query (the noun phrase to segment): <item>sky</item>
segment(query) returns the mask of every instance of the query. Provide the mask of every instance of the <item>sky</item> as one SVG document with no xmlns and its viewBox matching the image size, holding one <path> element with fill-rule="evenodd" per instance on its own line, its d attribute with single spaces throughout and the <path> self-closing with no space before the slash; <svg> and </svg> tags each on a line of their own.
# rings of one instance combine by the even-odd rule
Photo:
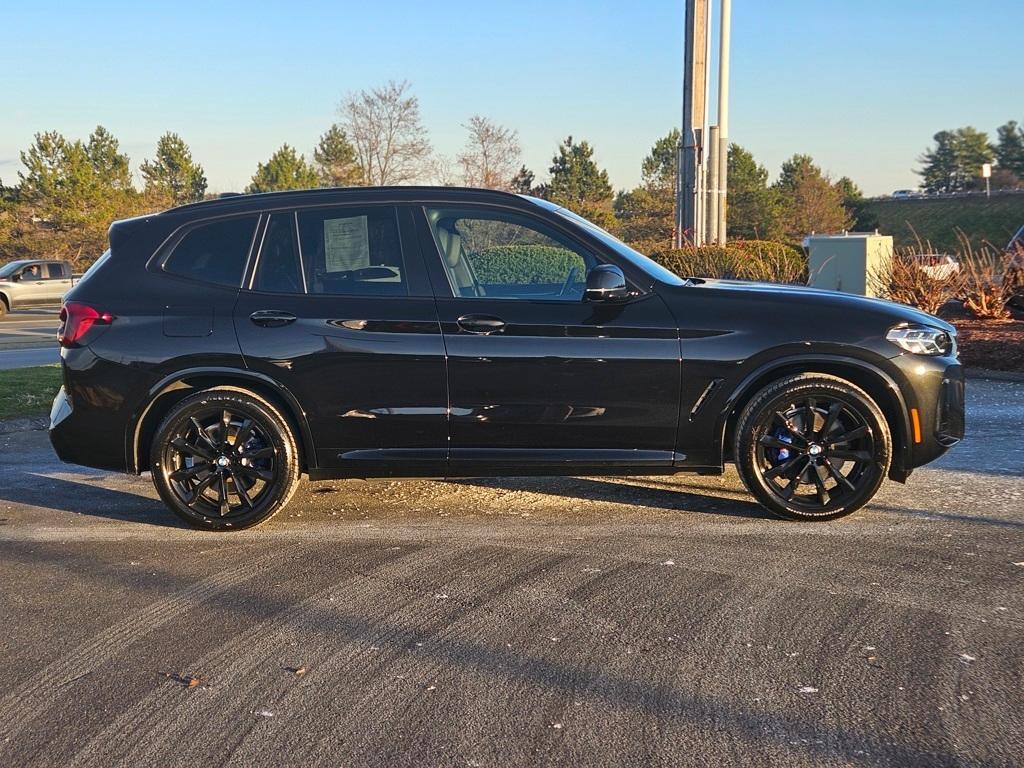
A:
<svg viewBox="0 0 1024 768">
<path fill-rule="evenodd" d="M 137 169 L 166 130 L 180 133 L 204 167 L 213 193 L 243 189 L 258 165 L 285 141 L 309 156 L 319 136 L 337 119 L 337 105 L 347 93 L 395 80 L 410 80 L 434 148 L 452 159 L 465 143 L 464 122 L 477 113 L 518 131 L 525 163 L 543 180 L 559 142 L 569 135 L 589 141 L 617 190 L 638 184 L 642 159 L 655 141 L 681 122 L 683 0 L 584 0 L 444 1 L 229 2 L 180 0 L 173 4 L 94 0 L 88 3 L 4 0 L 0 18 L 0 181 L 16 184 L 20 152 L 31 144 L 34 133 L 53 129 L 82 140 L 99 123 L 113 132 Z M 732 0 L 730 139 L 746 147 L 775 176 L 783 160 L 797 152 L 809 154 L 833 177 L 848 175 L 871 196 L 917 186 L 916 162 L 937 131 L 970 124 L 991 134 L 1010 118 L 1024 123 L 1024 66 L 1018 42 L 1024 23 L 1024 0 Z"/>
</svg>

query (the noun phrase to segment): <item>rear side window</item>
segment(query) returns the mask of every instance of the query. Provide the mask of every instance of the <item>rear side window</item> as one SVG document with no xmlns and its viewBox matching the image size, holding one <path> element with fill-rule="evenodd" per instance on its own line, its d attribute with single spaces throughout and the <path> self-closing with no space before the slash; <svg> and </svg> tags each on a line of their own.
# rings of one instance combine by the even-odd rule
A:
<svg viewBox="0 0 1024 768">
<path fill-rule="evenodd" d="M 348 208 L 299 211 L 298 218 L 302 261 L 305 269 L 307 291 L 314 294 L 355 295 L 408 295 L 407 275 L 399 236 L 396 210 L 391 206 L 361 208 Z"/>
<path fill-rule="evenodd" d="M 63 279 L 70 276 L 70 274 L 66 274 L 66 265 L 58 262 L 52 262 L 47 265 L 48 272 L 47 277 L 50 279 Z"/>
<path fill-rule="evenodd" d="M 200 225 L 189 231 L 177 244 L 164 264 L 164 271 L 203 282 L 234 287 L 240 286 L 247 258 L 249 253 L 258 216 L 247 216 L 222 220 Z"/>
<path fill-rule="evenodd" d="M 294 227 L 295 219 L 293 213 L 276 213 L 271 216 L 262 242 L 253 289 L 259 291 L 286 293 L 303 293 L 304 289 L 296 244 Z"/>
</svg>

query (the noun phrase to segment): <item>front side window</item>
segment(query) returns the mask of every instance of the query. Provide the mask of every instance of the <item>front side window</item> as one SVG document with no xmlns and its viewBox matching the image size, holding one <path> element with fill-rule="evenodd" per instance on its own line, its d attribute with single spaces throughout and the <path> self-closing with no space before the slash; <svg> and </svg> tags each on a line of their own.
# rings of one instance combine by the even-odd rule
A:
<svg viewBox="0 0 1024 768">
<path fill-rule="evenodd" d="M 483 209 L 458 209 L 428 208 L 425 212 L 454 295 L 458 297 L 484 297 L 510 299 L 578 301 L 583 298 L 588 270 L 597 263 L 594 257 L 570 243 L 541 223 L 518 213 Z"/>
<path fill-rule="evenodd" d="M 313 209 L 298 212 L 300 246 L 308 293 L 315 294 L 369 296 L 408 295 L 408 278 L 403 258 L 395 208 L 388 206 L 360 208 Z"/>
<path fill-rule="evenodd" d="M 259 254 L 253 288 L 258 291 L 286 293 L 303 293 L 304 289 L 295 238 L 294 213 L 274 213 L 270 217 Z"/>
<path fill-rule="evenodd" d="M 221 220 L 200 225 L 187 232 L 174 248 L 164 264 L 164 270 L 173 274 L 204 282 L 233 287 L 240 286 L 258 218 L 254 215 Z"/>
</svg>

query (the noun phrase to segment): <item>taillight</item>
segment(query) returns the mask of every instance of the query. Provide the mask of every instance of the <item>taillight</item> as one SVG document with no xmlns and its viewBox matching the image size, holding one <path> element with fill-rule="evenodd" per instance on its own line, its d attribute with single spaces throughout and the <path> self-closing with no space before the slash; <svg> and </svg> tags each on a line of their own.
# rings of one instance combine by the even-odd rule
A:
<svg viewBox="0 0 1024 768">
<path fill-rule="evenodd" d="M 107 312 L 101 312 L 86 304 L 79 302 L 66 302 L 61 309 L 60 316 L 61 325 L 58 331 L 57 340 L 60 345 L 68 348 L 78 346 L 78 342 L 93 326 L 100 325 L 104 326 L 109 325 L 114 321 L 115 317 Z"/>
</svg>

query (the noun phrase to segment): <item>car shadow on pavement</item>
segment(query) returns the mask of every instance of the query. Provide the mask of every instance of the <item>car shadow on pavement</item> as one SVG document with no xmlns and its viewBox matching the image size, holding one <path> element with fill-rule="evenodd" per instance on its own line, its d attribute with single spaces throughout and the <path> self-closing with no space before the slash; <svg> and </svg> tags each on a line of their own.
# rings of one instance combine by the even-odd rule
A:
<svg viewBox="0 0 1024 768">
<path fill-rule="evenodd" d="M 724 498 L 703 493 L 692 493 L 682 490 L 679 484 L 644 478 L 643 484 L 625 481 L 614 481 L 591 478 L 512 477 L 508 478 L 487 478 L 455 479 L 448 482 L 484 488 L 523 491 L 566 498 L 654 508 L 677 512 L 696 512 L 757 519 L 773 518 L 772 514 L 753 501 Z"/>
<path fill-rule="evenodd" d="M 25 478 L 31 478 L 31 486 L 0 487 L 0 501 L 29 505 L 42 508 L 120 521 L 138 522 L 167 527 L 188 528 L 159 499 L 152 499 L 133 493 L 105 488 L 89 483 L 78 482 L 26 472 Z"/>
</svg>

